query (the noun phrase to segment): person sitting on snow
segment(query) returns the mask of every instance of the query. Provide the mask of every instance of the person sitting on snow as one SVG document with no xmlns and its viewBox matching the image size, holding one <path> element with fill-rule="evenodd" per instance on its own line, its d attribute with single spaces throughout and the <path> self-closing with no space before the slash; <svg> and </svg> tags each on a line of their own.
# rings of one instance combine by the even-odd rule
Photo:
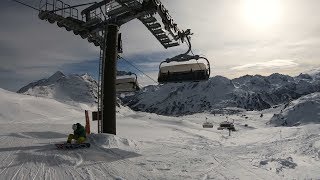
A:
<svg viewBox="0 0 320 180">
<path fill-rule="evenodd" d="M 86 139 L 86 133 L 85 128 L 79 123 L 77 123 L 72 125 L 72 129 L 74 130 L 74 134 L 69 134 L 68 138 L 67 143 L 71 143 L 71 142 L 73 139 L 77 141 L 76 142 L 80 144 L 81 143 L 83 143 Z"/>
</svg>

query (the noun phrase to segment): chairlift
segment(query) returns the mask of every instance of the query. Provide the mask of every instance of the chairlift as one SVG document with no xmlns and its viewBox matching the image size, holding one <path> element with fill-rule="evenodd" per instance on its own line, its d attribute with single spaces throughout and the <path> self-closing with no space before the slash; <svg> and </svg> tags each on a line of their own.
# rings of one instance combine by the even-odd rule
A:
<svg viewBox="0 0 320 180">
<path fill-rule="evenodd" d="M 225 121 L 221 123 L 220 124 L 218 128 L 218 130 L 222 130 L 226 129 L 230 130 L 235 131 L 234 123 L 226 121 Z"/>
<path fill-rule="evenodd" d="M 213 124 L 210 122 L 206 122 L 208 121 L 204 122 L 202 126 L 204 127 L 202 128 L 213 128 Z"/>
<path fill-rule="evenodd" d="M 206 121 L 204 122 L 202 126 L 204 127 L 202 128 L 213 128 L 213 124 L 212 123 L 207 121 L 208 118 L 206 116 Z"/>
<path fill-rule="evenodd" d="M 116 91 L 120 93 L 132 92 L 139 91 L 140 89 L 137 79 L 137 75 L 135 73 L 131 73 L 131 72 L 125 75 L 131 77 L 118 76 L 116 80 Z M 133 75 L 135 76 L 132 76 Z"/>
<path fill-rule="evenodd" d="M 189 55 L 190 51 L 191 53 L 191 48 L 190 37 L 187 37 L 189 48 L 187 52 L 166 60 L 160 63 L 159 67 L 158 80 L 159 83 L 178 82 L 199 81 L 208 80 L 210 76 L 210 63 L 208 59 L 204 57 L 202 57 L 198 55 Z M 170 65 L 166 66 L 161 66 L 165 63 L 170 63 L 173 62 L 185 62 L 181 64 Z M 206 62 L 207 63 L 202 62 L 198 62 L 198 60 L 205 60 Z M 190 63 L 190 61 L 197 61 L 194 63 Z"/>
</svg>

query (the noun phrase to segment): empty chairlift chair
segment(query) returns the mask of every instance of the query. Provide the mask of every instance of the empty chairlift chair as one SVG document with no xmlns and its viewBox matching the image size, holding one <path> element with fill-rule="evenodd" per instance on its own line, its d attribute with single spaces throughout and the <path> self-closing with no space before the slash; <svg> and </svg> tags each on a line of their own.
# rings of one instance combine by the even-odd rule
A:
<svg viewBox="0 0 320 180">
<path fill-rule="evenodd" d="M 191 49 L 190 37 L 187 37 L 187 42 L 189 46 L 189 48 L 187 52 L 183 54 L 178 55 L 172 58 L 166 60 L 160 63 L 159 67 L 158 80 L 159 83 L 177 82 L 196 81 L 208 80 L 210 76 L 210 63 L 208 59 L 204 57 L 200 57 L 199 55 L 189 55 L 190 52 L 192 52 Z M 173 63 L 171 62 L 176 62 L 179 64 L 173 64 L 165 66 L 161 66 L 165 63 Z M 205 62 L 202 61 L 198 62 L 198 60 L 204 60 Z M 194 61 L 193 63 L 191 62 Z"/>
<path fill-rule="evenodd" d="M 130 75 L 122 76 L 118 76 L 116 80 L 116 91 L 119 93 L 132 92 L 139 91 L 140 89 L 137 79 L 137 75 L 133 73 L 128 74 Z M 135 76 L 132 76 L 133 75 Z"/>
<path fill-rule="evenodd" d="M 165 66 L 162 66 L 163 63 L 168 63 L 171 61 L 164 61 L 160 64 L 159 68 L 158 81 L 160 83 L 175 82 L 196 81 L 208 80 L 210 76 L 210 65 L 209 61 L 205 58 L 197 56 L 187 56 L 193 59 L 186 60 L 188 61 L 201 59 L 205 59 L 207 62 L 207 64 L 201 62 L 189 63 L 178 64 Z"/>
<path fill-rule="evenodd" d="M 202 128 L 213 128 L 213 124 L 210 122 L 206 122 L 208 121 L 204 122 L 202 126 L 204 127 Z"/>
</svg>

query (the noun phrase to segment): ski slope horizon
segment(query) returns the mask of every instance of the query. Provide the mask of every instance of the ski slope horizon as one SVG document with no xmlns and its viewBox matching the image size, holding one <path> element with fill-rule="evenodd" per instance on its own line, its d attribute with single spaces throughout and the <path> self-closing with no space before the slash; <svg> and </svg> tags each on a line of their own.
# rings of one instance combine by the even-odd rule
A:
<svg viewBox="0 0 320 180">
<path fill-rule="evenodd" d="M 145 87 L 130 96 L 119 96 L 122 102 L 134 110 L 172 116 L 182 116 L 187 114 L 191 114 L 205 112 L 214 113 L 224 111 L 223 109 L 231 107 L 249 110 L 261 110 L 270 108 L 276 105 L 282 104 L 298 98 L 304 95 L 320 91 L 320 73 L 319 69 L 315 69 L 309 72 L 303 73 L 295 77 L 275 73 L 269 76 L 254 75 L 254 76 L 248 75 L 233 79 L 230 79 L 220 76 L 211 77 L 208 81 L 179 83 L 171 83 L 160 85 L 153 85 Z M 18 92 L 20 93 L 42 97 L 48 97 L 64 103 L 72 104 L 76 101 L 80 102 L 94 108 L 97 102 L 97 88 L 98 84 L 89 74 L 77 75 L 78 74 L 65 75 L 59 71 L 50 77 L 33 82 L 21 88 Z M 118 72 L 122 74 L 126 72 Z"/>
<path fill-rule="evenodd" d="M 118 135 L 98 134 L 93 134 L 88 138 L 93 147 L 86 149 L 81 149 L 69 151 L 62 151 L 56 150 L 53 144 L 63 142 L 71 131 L 71 125 L 76 122 L 84 122 L 84 112 L 80 106 L 65 104 L 52 99 L 14 93 L 0 89 L 0 96 L 2 100 L 0 104 L 0 160 L 4 163 L 0 164 L 0 179 L 213 179 L 315 179 L 319 178 L 320 160 L 320 131 L 319 119 L 312 119 L 319 116 L 320 94 L 316 93 L 305 96 L 293 101 L 288 105 L 284 104 L 277 107 L 260 111 L 243 111 L 232 115 L 200 113 L 179 117 L 172 117 L 133 111 L 127 107 L 121 106 L 117 108 L 117 123 Z M 307 121 L 301 123 L 297 126 L 290 127 L 280 126 L 272 121 L 276 114 L 282 114 L 284 118 L 301 115 L 313 102 L 313 114 L 305 114 Z M 234 121 L 237 130 L 229 137 L 227 131 L 217 131 L 218 124 L 226 120 Z M 206 118 L 215 125 L 213 129 L 203 129 L 202 124 Z M 92 132 L 96 132 L 95 122 L 91 122 Z M 299 110 L 293 111 L 293 107 L 300 106 Z"/>
</svg>

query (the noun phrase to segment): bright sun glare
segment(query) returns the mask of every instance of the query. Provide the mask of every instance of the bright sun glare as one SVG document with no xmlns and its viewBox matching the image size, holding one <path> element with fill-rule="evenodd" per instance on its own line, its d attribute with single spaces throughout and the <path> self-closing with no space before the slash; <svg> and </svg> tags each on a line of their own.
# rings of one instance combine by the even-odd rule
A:
<svg viewBox="0 0 320 180">
<path fill-rule="evenodd" d="M 280 17 L 280 5 L 279 0 L 245 0 L 245 7 L 244 9 L 245 17 L 249 24 L 258 28 L 262 28 L 267 27 L 276 23 Z"/>
</svg>

